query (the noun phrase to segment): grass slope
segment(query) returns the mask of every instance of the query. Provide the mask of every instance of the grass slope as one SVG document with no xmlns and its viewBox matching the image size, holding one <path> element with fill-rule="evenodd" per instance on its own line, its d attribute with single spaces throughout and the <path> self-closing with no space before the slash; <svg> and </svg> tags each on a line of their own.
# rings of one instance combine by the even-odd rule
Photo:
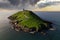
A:
<svg viewBox="0 0 60 40">
<path fill-rule="evenodd" d="M 17 20 L 17 21 L 19 25 L 23 25 L 24 27 L 28 27 L 29 28 L 33 27 L 38 28 L 43 26 L 41 24 L 45 25 L 47 28 L 47 25 L 50 23 L 46 22 L 33 13 L 32 11 L 24 10 L 25 11 L 21 11 L 17 13 L 16 13 L 11 16 L 10 17 L 11 20 Z"/>
</svg>

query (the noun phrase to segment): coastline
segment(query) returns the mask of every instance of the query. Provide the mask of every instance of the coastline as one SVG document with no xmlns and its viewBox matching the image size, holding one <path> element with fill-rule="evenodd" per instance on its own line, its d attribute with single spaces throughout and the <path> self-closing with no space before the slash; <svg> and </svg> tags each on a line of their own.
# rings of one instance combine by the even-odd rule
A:
<svg viewBox="0 0 60 40">
<path fill-rule="evenodd" d="M 23 26 L 19 25 L 16 22 L 15 23 L 13 21 L 12 22 L 10 21 L 10 24 L 13 26 L 11 28 L 18 32 L 20 31 L 23 31 L 23 32 L 28 32 L 28 33 L 35 34 L 36 32 L 40 32 L 40 33 L 45 34 L 48 30 L 53 29 L 54 30 L 53 27 L 52 28 L 46 29 L 45 30 L 43 29 L 43 30 L 38 29 L 38 30 L 35 30 L 33 28 L 29 29 L 29 28 L 25 28 Z M 32 31 L 32 30 L 34 30 Z M 39 31 L 38 31 L 39 30 Z"/>
<path fill-rule="evenodd" d="M 32 34 L 36 34 L 34 33 L 38 32 L 44 35 L 45 35 L 47 31 L 52 29 L 53 31 L 54 29 L 51 24 L 51 22 L 48 26 L 48 27 L 43 28 L 45 29 L 37 29 L 24 27 L 22 25 L 18 25 L 16 21 L 12 20 L 11 19 L 9 23 L 13 26 L 11 28 L 18 32 L 20 31 L 27 32 Z M 46 22 L 48 22 L 47 20 Z M 47 25 L 46 24 L 46 26 L 47 26 Z"/>
<path fill-rule="evenodd" d="M 23 31 L 23 32 L 28 32 L 28 33 L 35 34 L 36 32 L 42 33 L 44 36 L 48 30 L 54 30 L 52 25 L 51 25 L 52 24 L 52 22 L 46 21 L 42 19 L 40 17 L 33 13 L 32 11 L 24 10 L 19 12 L 18 13 L 14 14 L 14 16 L 12 15 L 12 16 L 8 17 L 8 19 L 10 19 L 10 23 L 12 25 L 12 29 L 16 30 L 16 31 Z M 20 21 L 17 20 L 16 18 L 18 17 L 18 14 L 19 14 L 20 17 L 19 17 Z M 30 19 L 28 20 L 28 18 L 25 18 L 26 16 L 30 18 L 31 17 L 32 19 Z M 23 21 L 23 23 L 25 23 L 25 25 L 21 24 L 22 21 Z M 26 22 L 29 22 L 29 25 Z M 23 20 L 26 20 L 26 21 L 23 21 Z M 32 25 L 31 22 L 33 23 Z M 27 14 L 29 14 L 29 16 Z M 22 16 L 20 16 L 21 14 Z M 21 17 L 23 17 L 23 18 L 21 18 Z M 23 19 L 23 20 L 20 20 Z M 14 17 L 14 16 L 16 16 Z M 39 19 L 37 20 L 37 19 Z M 38 23 L 38 22 L 40 22 Z M 35 24 L 33 25 L 33 24 Z M 26 13 L 27 12 L 27 13 Z M 23 16 L 24 16 L 24 17 Z M 33 17 L 33 18 L 32 17 Z M 34 18 L 35 17 L 35 18 Z M 27 21 L 28 20 L 28 21 Z M 19 24 L 20 23 L 20 24 Z M 36 24 L 35 23 L 36 23 Z M 28 26 L 27 25 L 28 25 Z M 31 25 L 31 26 L 30 26 Z M 37 27 L 36 27 L 37 26 Z"/>
</svg>

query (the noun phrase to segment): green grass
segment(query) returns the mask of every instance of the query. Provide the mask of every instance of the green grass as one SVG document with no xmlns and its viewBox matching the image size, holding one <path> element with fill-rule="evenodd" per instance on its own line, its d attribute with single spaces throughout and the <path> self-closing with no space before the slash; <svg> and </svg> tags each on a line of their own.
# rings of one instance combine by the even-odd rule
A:
<svg viewBox="0 0 60 40">
<path fill-rule="evenodd" d="M 29 28 L 34 27 L 38 28 L 39 27 L 43 27 L 40 25 L 46 23 L 44 24 L 49 24 L 45 22 L 40 18 L 31 11 L 25 10 L 26 11 L 21 11 L 12 15 L 11 17 L 10 15 L 11 19 L 16 20 L 17 20 L 19 25 L 27 26 Z"/>
</svg>

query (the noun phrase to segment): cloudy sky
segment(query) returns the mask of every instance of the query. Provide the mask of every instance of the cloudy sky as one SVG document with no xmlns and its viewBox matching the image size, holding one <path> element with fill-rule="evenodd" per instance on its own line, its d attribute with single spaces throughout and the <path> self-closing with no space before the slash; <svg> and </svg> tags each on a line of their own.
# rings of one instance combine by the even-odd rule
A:
<svg viewBox="0 0 60 40">
<path fill-rule="evenodd" d="M 33 6 L 40 0 L 0 0 L 0 8 L 11 9 L 19 9 L 26 8 L 31 8 L 29 7 L 33 8 L 32 6 Z M 27 7 L 27 6 L 28 6 L 28 7 Z"/>
<path fill-rule="evenodd" d="M 42 10 L 45 10 L 50 8 L 52 10 L 51 8 L 54 8 L 55 9 L 56 7 L 51 6 L 53 4 L 57 3 L 57 2 L 60 2 L 60 0 L 42 0 L 42 1 L 39 0 L 0 0 L 0 9 L 15 9 L 16 11 L 18 9 L 20 10 L 21 9 L 25 8 L 25 9 L 34 9 L 35 10 L 34 8 L 35 8 L 35 5 L 37 5 L 37 11 L 39 8 L 43 7 Z M 44 2 L 48 2 L 48 3 L 44 3 Z M 41 5 L 41 2 L 42 2 L 42 5 Z M 52 3 L 49 2 L 51 1 Z M 60 5 L 59 8 L 60 8 Z M 50 6 L 51 6 L 51 7 Z M 58 9 L 58 8 L 57 9 Z"/>
</svg>

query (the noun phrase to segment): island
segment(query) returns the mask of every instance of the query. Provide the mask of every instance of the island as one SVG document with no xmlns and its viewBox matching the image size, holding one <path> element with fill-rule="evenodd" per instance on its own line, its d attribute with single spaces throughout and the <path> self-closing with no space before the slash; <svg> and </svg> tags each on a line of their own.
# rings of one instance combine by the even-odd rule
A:
<svg viewBox="0 0 60 40">
<path fill-rule="evenodd" d="M 51 22 L 47 21 L 44 20 L 37 15 L 33 12 L 28 10 L 22 10 L 24 11 L 20 11 L 8 17 L 9 21 L 10 19 L 10 24 L 12 25 L 12 29 L 17 30 L 15 31 L 20 31 L 27 32 L 33 34 L 37 32 L 39 32 L 45 34 L 45 32 L 51 28 L 53 28 L 51 24 L 53 24 Z"/>
</svg>

